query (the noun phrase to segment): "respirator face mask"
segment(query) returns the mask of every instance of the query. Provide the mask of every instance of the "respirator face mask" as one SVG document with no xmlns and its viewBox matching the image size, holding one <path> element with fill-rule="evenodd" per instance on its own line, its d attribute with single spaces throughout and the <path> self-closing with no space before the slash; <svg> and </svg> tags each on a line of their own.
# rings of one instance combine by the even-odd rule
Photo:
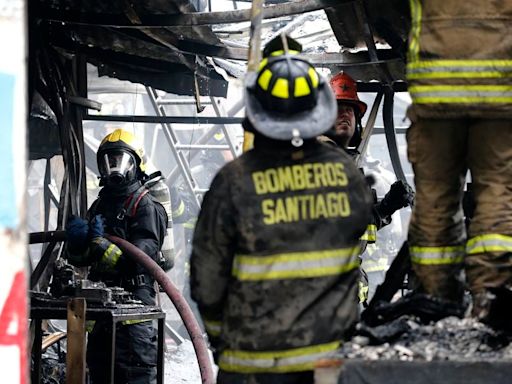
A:
<svg viewBox="0 0 512 384">
<path fill-rule="evenodd" d="M 126 151 L 119 150 L 117 151 L 111 151 L 104 153 L 100 160 L 98 165 L 100 174 L 106 185 L 113 186 L 123 186 L 128 184 L 136 178 L 136 161 L 133 155 Z"/>
</svg>

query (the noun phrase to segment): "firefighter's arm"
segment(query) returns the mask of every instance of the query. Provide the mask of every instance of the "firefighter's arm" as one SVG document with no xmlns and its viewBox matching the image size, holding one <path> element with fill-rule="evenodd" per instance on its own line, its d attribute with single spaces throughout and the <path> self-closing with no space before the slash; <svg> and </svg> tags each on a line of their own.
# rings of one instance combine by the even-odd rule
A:
<svg viewBox="0 0 512 384">
<path fill-rule="evenodd" d="M 166 234 L 167 222 L 167 216 L 164 210 L 159 210 L 155 202 L 153 202 L 149 196 L 145 196 L 136 210 L 136 215 L 129 220 L 128 231 L 128 240 L 135 246 L 144 252 L 155 261 L 158 261 L 158 253 L 162 246 Z M 137 264 L 136 268 L 138 274 L 146 273 L 145 269 L 141 266 Z"/>
<path fill-rule="evenodd" d="M 96 215 L 89 221 L 89 236 L 90 238 L 89 253 L 98 270 L 107 271 L 111 271 L 115 270 L 122 255 L 121 249 L 115 244 L 104 237 L 104 221 L 102 215 Z"/>
<path fill-rule="evenodd" d="M 104 223 L 101 215 L 97 215 L 88 221 L 75 216 L 71 217 L 66 227 L 66 232 L 68 244 L 68 260 L 71 264 L 79 267 L 88 266 L 94 263 L 100 264 L 103 269 L 114 268 L 122 253 L 119 248 L 104 237 Z"/>
<path fill-rule="evenodd" d="M 68 261 L 73 265 L 80 267 L 90 265 L 92 261 L 89 252 L 89 222 L 86 220 L 76 216 L 71 216 L 66 225 L 66 233 L 68 256 Z"/>
<path fill-rule="evenodd" d="M 414 196 L 414 192 L 410 186 L 406 182 L 399 180 L 392 184 L 390 189 L 384 197 L 375 207 L 376 211 L 382 219 L 389 217 L 390 218 L 393 213 L 402 208 L 413 205 Z"/>
<path fill-rule="evenodd" d="M 235 247 L 235 210 L 232 204 L 228 179 L 222 171 L 214 178 L 209 191 L 205 196 L 195 229 L 192 254 L 190 259 L 191 275 L 191 291 L 192 297 L 197 303 L 211 343 L 214 347 L 220 332 L 222 315 L 230 279 Z"/>
</svg>

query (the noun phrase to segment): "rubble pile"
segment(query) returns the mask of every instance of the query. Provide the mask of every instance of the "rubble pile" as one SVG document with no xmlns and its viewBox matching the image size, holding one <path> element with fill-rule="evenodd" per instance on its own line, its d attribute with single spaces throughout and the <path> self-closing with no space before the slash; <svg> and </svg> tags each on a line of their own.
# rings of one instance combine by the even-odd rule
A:
<svg viewBox="0 0 512 384">
<path fill-rule="evenodd" d="M 512 361 L 512 347 L 505 336 L 499 334 L 485 325 L 473 319 L 459 319 L 455 317 L 450 317 L 428 325 L 422 325 L 413 318 L 399 318 L 401 322 L 406 322 L 408 330 L 393 341 L 379 345 L 370 345 L 372 341 L 370 337 L 364 336 L 356 336 L 341 348 L 339 357 L 346 359 L 422 361 L 444 360 L 457 361 Z"/>
</svg>

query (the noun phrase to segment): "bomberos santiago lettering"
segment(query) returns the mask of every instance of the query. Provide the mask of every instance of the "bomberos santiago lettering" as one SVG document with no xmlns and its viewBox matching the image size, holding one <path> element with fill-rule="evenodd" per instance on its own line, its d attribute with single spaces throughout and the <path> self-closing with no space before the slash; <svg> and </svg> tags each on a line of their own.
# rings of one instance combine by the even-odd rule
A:
<svg viewBox="0 0 512 384">
<path fill-rule="evenodd" d="M 350 216 L 351 210 L 347 192 L 340 192 L 339 188 L 333 191 L 326 191 L 325 188 L 333 187 L 347 187 L 348 180 L 342 163 L 324 162 L 326 163 L 309 163 L 268 169 L 251 173 L 256 195 L 274 194 L 288 192 L 306 191 L 311 193 L 298 194 L 291 196 L 265 198 L 261 203 L 264 224 L 269 225 L 327 218 L 346 217 Z"/>
</svg>

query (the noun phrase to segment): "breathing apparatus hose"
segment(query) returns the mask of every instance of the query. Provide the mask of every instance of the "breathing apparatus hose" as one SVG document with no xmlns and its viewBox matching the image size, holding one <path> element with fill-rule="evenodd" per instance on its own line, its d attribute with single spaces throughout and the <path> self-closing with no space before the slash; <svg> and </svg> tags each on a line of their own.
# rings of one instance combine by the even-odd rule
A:
<svg viewBox="0 0 512 384">
<path fill-rule="evenodd" d="M 117 245 L 125 254 L 137 263 L 141 265 L 151 274 L 164 290 L 172 302 L 182 319 L 193 344 L 199 366 L 202 383 L 207 384 L 214 384 L 215 381 L 206 343 L 203 337 L 201 329 L 198 324 L 190 307 L 180 292 L 159 265 L 145 253 L 127 241 L 116 236 L 110 235 L 105 235 L 106 238 Z"/>
</svg>

